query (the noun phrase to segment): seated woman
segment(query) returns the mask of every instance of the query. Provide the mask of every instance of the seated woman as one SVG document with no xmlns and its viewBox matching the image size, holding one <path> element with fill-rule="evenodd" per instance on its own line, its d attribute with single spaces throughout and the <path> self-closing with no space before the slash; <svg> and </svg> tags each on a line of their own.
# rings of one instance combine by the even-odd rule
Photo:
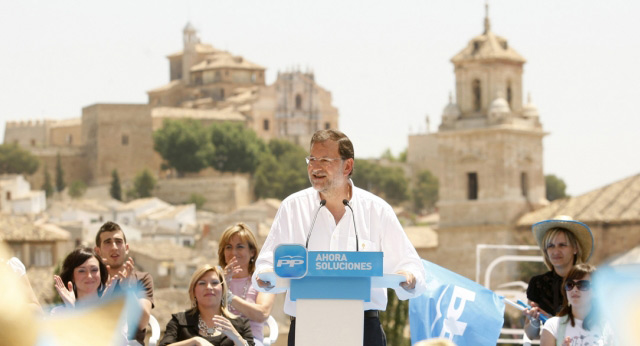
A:
<svg viewBox="0 0 640 346">
<path fill-rule="evenodd" d="M 51 310 L 52 314 L 66 308 L 73 308 L 78 305 L 97 299 L 102 296 L 106 296 L 109 285 L 107 284 L 108 274 L 106 267 L 92 249 L 88 248 L 78 248 L 70 253 L 64 260 L 60 276 L 54 274 L 55 287 L 64 304 Z"/>
<path fill-rule="evenodd" d="M 226 306 L 227 296 L 227 289 L 222 270 L 206 265 L 197 270 L 192 276 L 189 287 L 189 295 L 192 308 L 183 312 L 172 314 L 172 319 L 168 322 L 164 336 L 158 345 L 202 345 L 231 346 L 254 345 L 253 337 L 248 320 L 234 315 L 228 311 Z"/>
<path fill-rule="evenodd" d="M 593 307 L 593 293 L 591 289 L 591 279 L 596 267 L 586 264 L 576 264 L 571 270 L 564 281 L 563 298 L 564 303 L 561 310 L 557 316 L 550 319 L 544 324 L 540 342 L 541 346 L 570 345 L 608 345 L 613 340 L 606 340 L 607 338 L 603 333 L 603 329 Z"/>
<path fill-rule="evenodd" d="M 274 294 L 259 292 L 252 287 L 251 278 L 255 269 L 255 263 L 258 253 L 256 237 L 245 223 L 239 223 L 224 230 L 219 243 L 218 256 L 220 266 L 224 268 L 225 277 L 230 291 L 227 298 L 227 305 L 232 313 L 237 314 L 250 320 L 251 328 L 256 345 L 261 346 L 263 338 L 263 325 L 270 315 L 275 298 Z"/>
<path fill-rule="evenodd" d="M 545 264 L 549 270 L 548 272 L 531 278 L 527 290 L 527 296 L 529 303 L 533 308 L 524 310 L 524 315 L 528 317 L 524 328 L 527 335 L 530 339 L 537 339 L 540 334 L 540 314 L 549 317 L 554 316 L 560 311 L 563 301 L 563 293 L 562 282 L 574 265 L 587 262 L 593 251 L 594 242 L 591 231 L 587 225 L 581 222 L 573 220 L 567 216 L 557 216 L 553 219 L 539 222 L 532 226 L 533 233 L 542 253 Z"/>
</svg>

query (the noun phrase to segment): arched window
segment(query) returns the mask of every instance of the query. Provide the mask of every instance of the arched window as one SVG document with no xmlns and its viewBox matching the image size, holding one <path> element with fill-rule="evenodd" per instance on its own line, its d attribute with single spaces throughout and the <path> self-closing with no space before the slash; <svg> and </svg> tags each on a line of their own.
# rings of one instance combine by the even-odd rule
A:
<svg viewBox="0 0 640 346">
<path fill-rule="evenodd" d="M 482 106 L 481 99 L 481 91 L 480 82 L 478 79 L 474 79 L 472 85 L 474 110 L 476 111 L 480 111 Z"/>
<path fill-rule="evenodd" d="M 512 107 L 512 92 L 511 83 L 509 80 L 507 83 L 506 95 L 507 101 L 510 107 L 511 109 Z"/>
<path fill-rule="evenodd" d="M 300 94 L 296 94 L 295 101 L 295 108 L 299 110 L 302 109 L 302 96 Z"/>
</svg>

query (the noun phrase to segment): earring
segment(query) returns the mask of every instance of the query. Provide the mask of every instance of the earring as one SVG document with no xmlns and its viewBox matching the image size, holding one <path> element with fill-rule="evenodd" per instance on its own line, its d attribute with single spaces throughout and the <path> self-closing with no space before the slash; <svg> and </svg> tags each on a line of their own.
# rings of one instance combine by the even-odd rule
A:
<svg viewBox="0 0 640 346">
<path fill-rule="evenodd" d="M 253 257 L 252 259 L 251 257 L 250 262 L 254 262 L 255 261 Z"/>
</svg>

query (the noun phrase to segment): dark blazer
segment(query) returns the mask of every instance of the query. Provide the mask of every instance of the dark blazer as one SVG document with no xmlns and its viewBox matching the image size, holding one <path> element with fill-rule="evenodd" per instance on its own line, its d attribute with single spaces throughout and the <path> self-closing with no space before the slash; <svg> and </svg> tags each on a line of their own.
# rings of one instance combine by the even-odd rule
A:
<svg viewBox="0 0 640 346">
<path fill-rule="evenodd" d="M 172 314 L 172 319 L 168 322 L 164 336 L 158 345 L 163 346 L 173 343 L 189 339 L 198 336 L 202 337 L 215 346 L 233 346 L 234 342 L 224 334 L 221 334 L 211 338 L 200 335 L 198 326 L 199 316 L 199 312 L 196 310 L 195 314 L 190 313 L 191 309 L 183 312 Z M 235 319 L 229 319 L 234 327 L 238 332 L 250 346 L 255 346 L 254 341 L 249 322 L 246 318 L 238 317 Z"/>
</svg>

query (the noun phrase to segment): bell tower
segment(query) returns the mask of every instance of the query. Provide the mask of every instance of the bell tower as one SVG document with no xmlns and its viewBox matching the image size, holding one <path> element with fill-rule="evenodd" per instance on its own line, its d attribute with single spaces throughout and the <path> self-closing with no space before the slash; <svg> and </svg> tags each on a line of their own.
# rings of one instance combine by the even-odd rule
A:
<svg viewBox="0 0 640 346">
<path fill-rule="evenodd" d="M 184 46 L 182 58 L 182 79 L 184 84 L 189 85 L 191 84 L 190 79 L 190 70 L 192 66 L 196 63 L 197 59 L 196 46 L 200 41 L 197 35 L 197 32 L 194 26 L 189 22 L 183 30 L 183 42 Z"/>
<path fill-rule="evenodd" d="M 544 135 L 535 106 L 530 103 L 523 107 L 522 94 L 522 76 L 525 59 L 510 46 L 507 40 L 492 33 L 487 4 L 483 32 L 470 40 L 466 47 L 452 58 L 455 75 L 455 103 L 451 98 L 443 113 L 439 131 L 434 134 L 437 139 L 438 175 L 440 182 L 440 189 L 438 206 L 440 214 L 440 228 L 481 225 L 512 225 L 519 216 L 546 203 L 542 156 L 542 139 Z"/>
</svg>

